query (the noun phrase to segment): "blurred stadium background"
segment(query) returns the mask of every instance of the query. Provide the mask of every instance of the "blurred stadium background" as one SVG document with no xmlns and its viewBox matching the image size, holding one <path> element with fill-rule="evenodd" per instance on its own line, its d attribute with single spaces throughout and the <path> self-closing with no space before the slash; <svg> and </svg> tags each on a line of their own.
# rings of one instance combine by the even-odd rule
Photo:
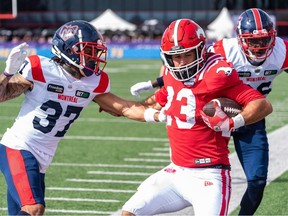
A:
<svg viewBox="0 0 288 216">
<path fill-rule="evenodd" d="M 161 64 L 159 53 L 160 38 L 165 27 L 173 20 L 184 17 L 193 19 L 208 31 L 208 26 L 220 17 L 226 22 L 230 20 L 233 26 L 239 14 L 247 8 L 256 7 L 264 9 L 273 17 L 280 37 L 285 37 L 288 30 L 288 0 L 143 0 L 0 0 L 0 71 L 4 70 L 5 60 L 13 46 L 27 40 L 30 46 L 30 54 L 50 55 L 50 42 L 55 30 L 66 22 L 76 19 L 82 19 L 90 22 L 102 16 L 107 10 L 132 25 L 134 30 L 120 30 L 111 25 L 108 30 L 103 28 L 101 31 L 105 37 L 109 51 L 109 61 L 106 69 L 112 81 L 112 92 L 129 99 L 133 99 L 129 91 L 130 86 L 137 82 L 153 78 L 158 75 Z M 139 124 L 122 118 L 118 119 L 97 112 L 97 105 L 91 104 L 78 121 L 70 130 L 65 140 L 61 142 L 53 163 L 46 175 L 47 190 L 46 194 L 47 208 L 47 215 L 96 215 L 110 215 L 118 210 L 122 205 L 134 192 L 138 185 L 142 181 L 150 174 L 167 164 L 169 160 L 169 151 L 164 125 Z M 256 215 L 287 215 L 288 209 L 287 186 L 288 170 L 266 189 L 264 199 Z M 267 119 L 267 131 L 271 132 L 287 124 L 288 102 L 286 87 L 288 80 L 287 74 L 283 73 L 280 78 L 276 79 L 273 92 L 269 96 L 274 106 L 274 112 Z M 21 105 L 22 97 L 0 104 L 0 137 L 13 122 Z M 7 215 L 4 177 L 0 174 L 0 215 Z M 230 30 L 229 26 L 220 22 L 216 30 L 222 29 L 222 36 Z M 208 37 L 210 43 L 216 38 Z M 231 215 L 237 215 L 236 209 Z M 148 95 L 143 93 L 142 99 Z M 229 148 L 234 151 L 232 144 Z M 288 163 L 281 160 L 279 163 Z M 110 19 L 106 17 L 103 22 Z"/>
<path fill-rule="evenodd" d="M 24 40 L 30 42 L 31 52 L 43 55 L 50 55 L 50 50 L 49 43 L 54 32 L 57 28 L 66 22 L 77 19 L 82 19 L 90 22 L 103 14 L 107 9 L 111 10 L 121 19 L 132 24 L 135 28 L 120 29 L 120 26 L 111 25 L 107 25 L 105 29 L 100 29 L 104 36 L 107 42 L 109 50 L 109 58 L 123 59 L 140 58 L 148 59 L 159 58 L 159 46 L 161 35 L 166 26 L 173 20 L 180 18 L 189 18 L 194 20 L 206 30 L 210 23 L 214 21 L 224 7 L 228 9 L 230 15 L 221 24 L 215 27 L 215 31 L 220 30 L 228 32 L 232 30 L 224 24 L 229 24 L 229 18 L 235 23 L 238 16 L 244 9 L 252 7 L 258 7 L 264 9 L 274 18 L 277 28 L 279 36 L 285 37 L 288 27 L 288 1 L 284 0 L 202 0 L 200 1 L 192 0 L 127 0 L 33 0 L 0 0 L 0 58 L 6 58 L 9 52 L 8 48 Z M 215 37 L 208 37 L 210 43 Z M 141 50 L 140 54 L 134 50 L 138 51 Z"/>
</svg>

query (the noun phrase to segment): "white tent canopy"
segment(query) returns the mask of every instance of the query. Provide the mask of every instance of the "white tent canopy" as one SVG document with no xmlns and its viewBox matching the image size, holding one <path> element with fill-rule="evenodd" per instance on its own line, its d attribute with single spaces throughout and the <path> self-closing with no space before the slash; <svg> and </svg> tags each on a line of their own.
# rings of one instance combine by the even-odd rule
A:
<svg viewBox="0 0 288 216">
<path fill-rule="evenodd" d="M 96 18 L 94 20 L 90 21 L 90 25 L 91 24 L 101 31 L 101 30 L 105 31 L 106 30 L 111 30 L 113 31 L 118 30 L 122 31 L 126 30 L 133 31 L 136 29 L 136 25 L 133 24 L 123 19 L 112 11 L 111 9 L 108 9 L 105 11 L 100 15 Z"/>
<path fill-rule="evenodd" d="M 219 14 L 215 19 L 215 20 L 210 23 L 207 27 L 206 34 L 209 40 L 210 39 L 214 39 L 219 40 L 225 38 L 230 38 L 233 36 L 234 30 L 234 24 L 227 8 L 225 7 L 224 7 Z"/>
</svg>

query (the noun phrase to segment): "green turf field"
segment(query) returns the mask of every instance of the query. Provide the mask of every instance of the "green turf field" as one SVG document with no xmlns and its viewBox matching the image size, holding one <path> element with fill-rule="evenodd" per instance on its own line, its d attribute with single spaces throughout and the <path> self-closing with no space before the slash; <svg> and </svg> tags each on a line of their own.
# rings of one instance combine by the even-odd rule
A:
<svg viewBox="0 0 288 216">
<path fill-rule="evenodd" d="M 148 176 L 158 170 L 169 162 L 169 154 L 165 128 L 165 124 L 139 123 L 123 118 L 116 118 L 106 114 L 98 113 L 98 106 L 94 103 L 89 105 L 76 122 L 71 127 L 64 140 L 60 142 L 57 152 L 52 164 L 46 174 L 46 193 L 47 215 L 109 215 L 121 208 L 123 204 L 134 192 L 139 184 Z M 158 76 L 161 60 L 113 60 L 108 63 L 106 70 L 111 79 L 111 92 L 128 99 L 134 99 L 130 94 L 130 86 L 139 81 L 143 81 Z M 285 215 L 288 211 L 288 186 L 288 171 L 267 187 L 261 207 L 257 210 L 257 215 Z M 274 105 L 274 111 L 267 119 L 267 127 L 268 131 L 274 130 L 288 123 L 288 108 L 287 85 L 288 81 L 287 74 L 282 74 L 275 80 L 273 92 L 269 97 Z M 22 97 L 0 104 L 0 137 L 5 132 L 6 128 L 11 126 L 21 105 Z M 0 215 L 7 215 L 5 192 L 6 188 L 3 176 L 0 174 Z M 0 64 L 0 72 L 5 68 L 3 60 Z M 145 93 L 142 98 L 149 95 Z M 231 144 L 231 152 L 234 149 Z"/>
</svg>

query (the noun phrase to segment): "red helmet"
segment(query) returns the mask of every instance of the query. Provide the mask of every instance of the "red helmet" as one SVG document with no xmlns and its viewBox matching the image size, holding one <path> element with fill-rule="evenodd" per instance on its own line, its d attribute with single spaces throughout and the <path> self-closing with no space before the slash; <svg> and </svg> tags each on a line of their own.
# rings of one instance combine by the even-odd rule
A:
<svg viewBox="0 0 288 216">
<path fill-rule="evenodd" d="M 183 81 L 189 80 L 197 74 L 203 67 L 205 58 L 206 50 L 205 44 L 206 40 L 205 34 L 202 28 L 197 24 L 193 21 L 189 19 L 178 19 L 180 20 L 173 21 L 166 29 L 163 34 L 161 44 L 160 53 L 165 65 L 176 80 Z M 176 68 L 172 60 L 172 55 L 176 55 L 184 53 L 191 51 L 191 50 L 195 50 L 196 57 L 195 61 L 183 66 Z"/>
<path fill-rule="evenodd" d="M 275 44 L 276 32 L 274 24 L 272 20 L 268 14 L 262 10 L 257 8 L 251 8 L 253 9 L 248 9 L 242 13 L 239 17 L 238 23 L 236 31 L 238 40 L 241 47 L 247 57 L 252 64 L 254 63 L 256 64 L 264 61 L 272 52 Z"/>
</svg>

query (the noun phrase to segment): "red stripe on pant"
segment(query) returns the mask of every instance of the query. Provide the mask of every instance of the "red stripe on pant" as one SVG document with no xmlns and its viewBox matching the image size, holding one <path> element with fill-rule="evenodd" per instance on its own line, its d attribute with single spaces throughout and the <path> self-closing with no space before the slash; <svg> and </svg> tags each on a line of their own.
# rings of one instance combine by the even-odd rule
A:
<svg viewBox="0 0 288 216">
<path fill-rule="evenodd" d="M 22 206 L 27 205 L 31 205 L 36 203 L 31 189 L 26 170 L 24 161 L 20 151 L 8 148 L 6 148 L 7 154 L 8 163 L 12 177 L 14 184 L 19 196 L 21 203 Z"/>
<path fill-rule="evenodd" d="M 220 215 L 228 215 L 228 209 L 231 193 L 231 188 L 230 190 L 231 183 L 231 179 L 230 172 L 227 170 L 223 169 L 221 170 L 222 182 L 222 203 L 221 208 Z"/>
</svg>

